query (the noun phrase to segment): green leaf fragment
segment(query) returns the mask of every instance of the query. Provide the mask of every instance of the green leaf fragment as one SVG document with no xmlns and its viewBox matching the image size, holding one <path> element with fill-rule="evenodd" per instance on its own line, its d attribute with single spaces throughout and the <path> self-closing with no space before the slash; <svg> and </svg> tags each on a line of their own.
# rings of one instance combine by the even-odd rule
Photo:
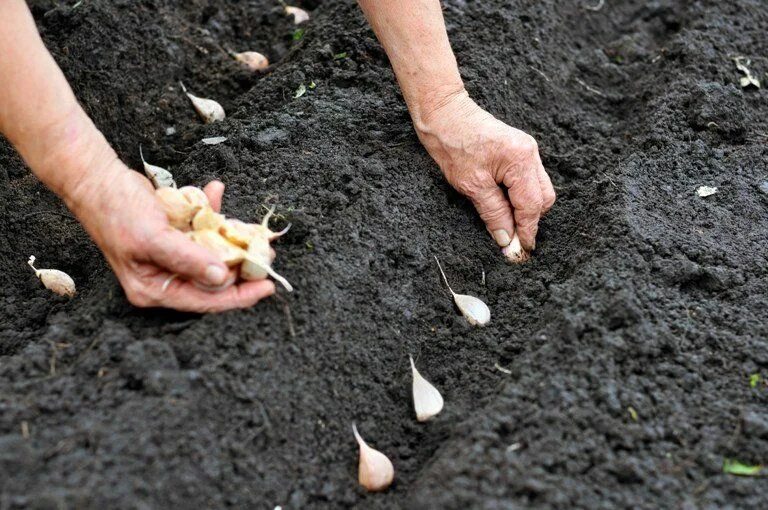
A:
<svg viewBox="0 0 768 510">
<path fill-rule="evenodd" d="M 761 377 L 759 373 L 755 373 L 750 375 L 749 379 L 749 383 L 751 388 L 755 388 L 760 381 Z"/>
<path fill-rule="evenodd" d="M 338 53 L 333 56 L 334 60 L 339 60 L 347 58 L 347 52 L 340 52 L 342 53 Z"/>
<path fill-rule="evenodd" d="M 306 87 L 304 84 L 300 84 L 296 91 L 294 95 L 294 98 L 299 98 L 303 96 L 306 92 Z"/>
<path fill-rule="evenodd" d="M 302 39 L 304 35 L 305 31 L 305 29 L 301 28 L 294 30 L 292 37 L 294 41 L 298 41 Z"/>
<path fill-rule="evenodd" d="M 761 465 L 748 465 L 732 459 L 724 459 L 723 472 L 739 476 L 755 476 L 759 474 L 764 467 Z"/>
<path fill-rule="evenodd" d="M 315 85 L 317 84 L 313 81 L 312 80 L 308 86 L 309 89 L 311 90 L 315 89 L 317 85 Z"/>
<path fill-rule="evenodd" d="M 633 421 L 638 421 L 638 414 L 636 410 L 631 406 L 630 405 L 627 409 L 628 412 L 630 416 Z"/>
</svg>

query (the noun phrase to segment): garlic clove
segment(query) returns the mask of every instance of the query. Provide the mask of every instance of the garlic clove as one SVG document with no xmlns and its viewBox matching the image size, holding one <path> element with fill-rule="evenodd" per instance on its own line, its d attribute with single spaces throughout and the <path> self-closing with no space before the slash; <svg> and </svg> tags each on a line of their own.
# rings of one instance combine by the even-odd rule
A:
<svg viewBox="0 0 768 510">
<path fill-rule="evenodd" d="M 143 165 L 145 173 L 152 183 L 155 188 L 168 187 L 176 188 L 177 186 L 171 173 L 167 170 L 159 166 L 148 164 L 145 160 L 143 155 L 142 146 L 139 146 L 140 151 L 140 155 Z"/>
<path fill-rule="evenodd" d="M 510 243 L 510 244 L 502 249 L 502 253 L 508 262 L 513 264 L 522 263 L 526 261 L 530 258 L 530 254 L 522 248 L 519 238 L 516 231 Z"/>
<path fill-rule="evenodd" d="M 246 52 L 234 53 L 233 55 L 236 60 L 246 66 L 249 70 L 254 71 L 263 70 L 269 66 L 269 62 L 266 56 L 258 52 L 252 51 L 244 51 Z"/>
<path fill-rule="evenodd" d="M 478 298 L 470 295 L 457 294 L 453 291 L 448 282 L 446 276 L 438 259 L 434 256 L 439 268 L 441 274 L 448 288 L 451 293 L 458 308 L 467 321 L 472 325 L 485 326 L 490 320 L 490 311 L 486 304 Z"/>
<path fill-rule="evenodd" d="M 190 224 L 195 213 L 195 209 L 179 189 L 167 187 L 162 187 L 155 190 L 155 194 L 162 206 L 165 212 L 171 226 L 182 231 L 186 231 L 190 230 Z"/>
<path fill-rule="evenodd" d="M 192 206 L 196 212 L 205 207 L 211 207 L 207 196 L 204 191 L 199 188 L 192 186 L 185 186 L 180 189 L 181 193 Z"/>
<path fill-rule="evenodd" d="M 490 311 L 488 307 L 483 301 L 476 297 L 470 295 L 454 294 L 454 301 L 464 317 L 472 326 L 485 326 L 490 320 Z"/>
<path fill-rule="evenodd" d="M 394 477 L 394 468 L 391 461 L 382 453 L 367 445 L 360 435 L 355 424 L 353 424 L 352 428 L 356 440 L 359 446 L 359 457 L 358 478 L 360 485 L 370 492 L 376 492 L 386 490 L 391 484 Z"/>
<path fill-rule="evenodd" d="M 200 230 L 187 233 L 192 241 L 208 249 L 220 257 L 223 263 L 230 267 L 240 264 L 245 258 L 246 252 L 238 247 L 230 243 L 220 235 L 217 231 L 211 230 Z"/>
<path fill-rule="evenodd" d="M 30 256 L 28 263 L 35 272 L 35 274 L 40 280 L 46 288 L 59 295 L 69 297 L 74 297 L 76 290 L 75 282 L 70 276 L 62 271 L 53 269 L 36 269 L 34 265 L 36 258 L 35 256 Z"/>
<path fill-rule="evenodd" d="M 241 267 L 241 277 L 245 280 L 258 280 L 266 278 L 268 273 L 265 267 L 270 266 L 270 246 L 267 239 L 260 237 L 251 238 L 247 251 L 247 257 L 244 261 Z"/>
<path fill-rule="evenodd" d="M 221 227 L 225 223 L 226 219 L 224 215 L 217 213 L 209 206 L 200 209 L 194 216 L 192 220 L 192 228 L 194 231 L 207 230 L 217 231 L 218 232 Z"/>
<path fill-rule="evenodd" d="M 409 356 L 413 378 L 412 389 L 415 412 L 419 422 L 424 422 L 435 416 L 442 410 L 444 403 L 443 398 L 440 393 L 434 386 L 421 376 L 415 366 L 413 358 Z"/>
<path fill-rule="evenodd" d="M 290 16 L 292 15 L 294 19 L 294 24 L 298 25 L 309 20 L 310 18 L 309 13 L 305 10 L 297 7 L 289 6 L 285 6 L 284 9 L 286 14 Z"/>
<path fill-rule="evenodd" d="M 186 88 L 182 82 L 179 82 L 183 91 L 188 97 L 192 103 L 194 108 L 205 123 L 210 123 L 224 120 L 226 116 L 223 107 L 217 102 L 211 99 L 201 98 L 187 92 Z"/>
<path fill-rule="evenodd" d="M 241 267 L 241 277 L 245 280 L 259 280 L 264 278 L 262 271 L 280 283 L 289 292 L 293 291 L 292 285 L 283 277 L 274 271 L 271 266 L 272 255 L 268 251 L 267 258 L 261 256 L 257 257 L 246 254 L 245 261 Z"/>
<path fill-rule="evenodd" d="M 248 248 L 250 242 L 256 235 L 257 231 L 252 224 L 248 224 L 236 219 L 226 219 L 219 229 L 221 235 L 230 242 L 245 249 Z"/>
</svg>

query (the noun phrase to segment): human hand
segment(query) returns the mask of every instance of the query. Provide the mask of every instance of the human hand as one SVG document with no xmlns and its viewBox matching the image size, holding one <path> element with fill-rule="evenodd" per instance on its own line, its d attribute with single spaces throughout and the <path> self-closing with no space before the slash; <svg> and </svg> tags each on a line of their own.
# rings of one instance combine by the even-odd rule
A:
<svg viewBox="0 0 768 510">
<path fill-rule="evenodd" d="M 529 135 L 498 120 L 481 108 L 464 91 L 452 95 L 415 122 L 418 137 L 438 164 L 449 183 L 458 191 L 471 200 L 496 243 L 503 248 L 507 258 L 514 262 L 527 261 L 528 253 L 534 249 L 540 216 L 551 208 L 556 198 L 552 184 L 541 162 L 536 141 Z M 514 250 L 516 233 L 523 252 Z"/>
<path fill-rule="evenodd" d="M 129 169 L 115 158 L 102 172 L 88 172 L 88 180 L 78 184 L 67 198 L 68 204 L 104 254 L 123 287 L 130 302 L 139 307 L 162 307 L 191 312 L 216 312 L 237 308 L 249 307 L 274 293 L 274 283 L 268 280 L 250 281 L 227 286 L 236 278 L 235 272 L 228 269 L 216 255 L 191 241 L 182 233 L 171 227 L 149 181 L 142 175 Z M 213 181 L 203 188 L 213 208 L 219 212 L 224 186 L 220 181 Z M 209 292 L 198 287 L 194 282 L 204 287 L 227 287 L 217 292 Z M 174 275 L 178 276 L 164 290 L 164 284 Z"/>
</svg>

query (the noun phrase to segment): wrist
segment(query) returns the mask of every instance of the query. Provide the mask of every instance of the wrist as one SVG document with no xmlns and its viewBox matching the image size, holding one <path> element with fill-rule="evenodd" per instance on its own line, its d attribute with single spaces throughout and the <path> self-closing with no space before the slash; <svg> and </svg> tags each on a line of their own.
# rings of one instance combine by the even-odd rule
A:
<svg viewBox="0 0 768 510">
<path fill-rule="evenodd" d="M 428 133 L 439 118 L 455 108 L 456 105 L 472 102 L 462 82 L 457 84 L 449 85 L 437 87 L 408 101 L 408 105 L 415 128 L 418 134 Z"/>
<path fill-rule="evenodd" d="M 26 151 L 20 150 L 33 172 L 55 193 L 63 199 L 68 208 L 76 214 L 83 206 L 91 201 L 88 197 L 100 187 L 116 176 L 123 164 L 116 165 L 119 161 L 116 153 L 80 106 L 76 103 L 60 120 L 49 125 L 39 133 L 35 146 Z"/>
</svg>

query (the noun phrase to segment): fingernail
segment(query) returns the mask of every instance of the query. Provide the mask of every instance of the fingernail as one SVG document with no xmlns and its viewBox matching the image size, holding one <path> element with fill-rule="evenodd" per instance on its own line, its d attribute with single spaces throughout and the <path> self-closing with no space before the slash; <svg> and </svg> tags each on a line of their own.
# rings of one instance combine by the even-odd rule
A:
<svg viewBox="0 0 768 510">
<path fill-rule="evenodd" d="M 226 270 L 221 267 L 217 265 L 211 264 L 206 268 L 205 275 L 208 285 L 221 285 L 226 281 L 227 274 Z"/>
<path fill-rule="evenodd" d="M 507 231 L 503 229 L 499 229 L 492 232 L 492 236 L 499 246 L 503 248 L 509 245 L 511 241 L 511 239 Z"/>
</svg>

